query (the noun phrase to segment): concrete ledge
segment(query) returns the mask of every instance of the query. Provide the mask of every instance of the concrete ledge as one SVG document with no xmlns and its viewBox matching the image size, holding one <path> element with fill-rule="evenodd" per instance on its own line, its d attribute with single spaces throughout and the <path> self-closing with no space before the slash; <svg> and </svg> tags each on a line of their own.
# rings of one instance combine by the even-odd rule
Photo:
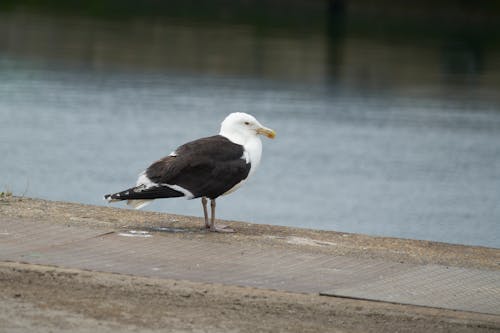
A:
<svg viewBox="0 0 500 333">
<path fill-rule="evenodd" d="M 113 322 L 104 321 L 111 332 L 116 323 L 120 329 L 160 328 L 141 321 L 140 325 L 125 322 L 123 315 L 131 316 L 133 307 L 140 307 L 139 313 L 146 318 L 153 313 L 162 317 L 151 303 L 163 306 L 170 312 L 161 322 L 166 325 L 173 325 L 172 318 L 188 318 L 178 308 L 199 319 L 188 325 L 181 323 L 175 327 L 193 331 L 251 331 L 257 327 L 264 331 L 275 331 L 287 327 L 286 331 L 388 331 L 400 330 L 423 331 L 487 331 L 500 329 L 500 316 L 470 312 L 496 313 L 500 281 L 499 258 L 500 250 L 496 249 L 407 240 L 234 222 L 227 222 L 239 232 L 235 234 L 217 234 L 204 232 L 199 218 L 13 197 L 2 197 L 0 201 L 0 270 L 1 288 L 0 308 L 8 313 L 17 308 L 33 307 L 33 316 L 17 316 L 30 327 L 41 327 L 31 322 L 48 308 L 50 321 L 61 315 L 49 311 L 69 310 L 63 317 L 81 321 L 89 328 L 102 323 L 92 307 L 104 306 L 115 309 L 109 315 Z M 372 299 L 466 310 L 460 311 L 320 296 L 324 294 L 363 298 L 371 293 Z M 0 318 L 0 327 L 16 327 L 16 322 L 8 315 Z M 248 315 L 243 315 L 230 305 L 236 302 L 252 308 Z M 78 310 L 69 305 L 67 299 L 79 300 L 73 305 L 85 303 L 88 308 Z M 160 296 L 166 294 L 183 300 L 169 301 Z M 233 318 L 214 313 L 212 309 L 231 314 Z M 178 295 L 178 285 L 189 292 Z M 74 318 L 75 311 L 84 314 L 84 318 Z M 55 328 L 45 321 L 48 332 Z M 242 297 L 258 301 L 242 302 Z M 246 322 L 245 330 L 236 323 Z M 45 294 L 43 302 L 35 296 Z M 289 308 L 297 317 L 286 314 Z M 200 301 L 200 295 L 211 302 Z M 95 303 L 84 301 L 89 296 Z M 209 323 L 208 330 L 201 323 Z M 149 295 L 145 300 L 141 293 Z"/>
<path fill-rule="evenodd" d="M 381 259 L 404 263 L 448 265 L 458 267 L 500 270 L 500 249 L 475 246 L 469 246 L 427 241 L 392 238 L 388 237 L 376 237 L 358 234 L 314 230 L 230 221 L 221 221 L 238 231 L 234 234 L 210 234 L 211 239 L 233 244 L 247 243 L 255 246 L 266 245 L 281 248 L 298 249 L 302 251 L 335 255 L 348 255 L 356 258 Z M 18 197 L 0 197 L 0 217 L 14 217 L 66 225 L 81 226 L 105 230 L 124 230 L 132 228 L 142 229 L 165 227 L 182 229 L 192 233 L 180 233 L 178 237 L 196 238 L 206 233 L 202 230 L 202 218 L 161 213 L 148 212 L 109 207 L 105 207 Z"/>
</svg>

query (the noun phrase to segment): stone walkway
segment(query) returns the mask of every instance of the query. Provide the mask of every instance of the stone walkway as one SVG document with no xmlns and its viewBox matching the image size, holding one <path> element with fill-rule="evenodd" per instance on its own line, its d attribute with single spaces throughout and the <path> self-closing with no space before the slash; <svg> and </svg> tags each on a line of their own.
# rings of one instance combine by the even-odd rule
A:
<svg viewBox="0 0 500 333">
<path fill-rule="evenodd" d="M 425 306 L 500 315 L 500 271 L 452 267 L 436 265 L 419 265 L 394 262 L 377 259 L 365 259 L 306 252 L 298 250 L 276 248 L 268 245 L 256 246 L 228 244 L 213 239 L 209 234 L 200 233 L 200 237 L 178 237 L 186 231 L 181 229 L 131 230 L 104 230 L 68 225 L 54 224 L 10 217 L 0 217 L 0 260 L 22 262 L 142 276 L 234 285 L 306 293 L 318 293 L 322 295 L 355 298 Z"/>
</svg>

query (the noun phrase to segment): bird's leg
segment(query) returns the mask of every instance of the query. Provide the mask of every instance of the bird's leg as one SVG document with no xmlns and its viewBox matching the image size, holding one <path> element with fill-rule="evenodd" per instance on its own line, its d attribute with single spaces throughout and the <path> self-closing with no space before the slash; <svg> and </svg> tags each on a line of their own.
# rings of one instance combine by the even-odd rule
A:
<svg viewBox="0 0 500 333">
<path fill-rule="evenodd" d="M 216 231 L 215 222 L 215 210 L 216 204 L 215 199 L 210 199 L 211 213 L 211 222 L 210 227 L 211 231 Z"/>
<path fill-rule="evenodd" d="M 234 232 L 234 230 L 224 225 L 222 225 L 218 227 L 215 226 L 215 210 L 216 204 L 215 199 L 211 199 L 210 203 L 211 207 L 211 221 L 210 230 L 214 232 L 223 232 L 230 233 Z"/>
<path fill-rule="evenodd" d="M 208 218 L 207 203 L 207 199 L 206 197 L 202 197 L 201 200 L 203 208 L 204 213 L 205 227 L 207 229 L 211 228 L 210 227 L 209 221 Z"/>
</svg>

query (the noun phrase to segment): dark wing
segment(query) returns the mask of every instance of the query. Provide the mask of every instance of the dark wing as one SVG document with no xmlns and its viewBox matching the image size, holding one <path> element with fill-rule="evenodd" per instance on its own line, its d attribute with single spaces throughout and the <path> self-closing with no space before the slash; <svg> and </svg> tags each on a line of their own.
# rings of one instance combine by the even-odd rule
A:
<svg viewBox="0 0 500 333">
<path fill-rule="evenodd" d="M 166 186 L 159 186 L 147 187 L 143 185 L 139 185 L 128 189 L 123 191 L 112 194 L 108 194 L 103 197 L 107 200 L 144 200 L 163 198 L 180 197 L 184 196 L 184 194 L 180 192 L 170 188 Z"/>
<path fill-rule="evenodd" d="M 146 171 L 146 176 L 153 182 L 159 184 L 177 185 L 191 192 L 195 198 L 203 196 L 211 198 L 216 198 L 229 190 L 247 177 L 250 170 L 250 164 L 245 161 L 242 157 L 244 152 L 243 146 L 234 143 L 222 136 L 218 135 L 192 141 L 181 146 L 174 152 L 174 156 L 168 156 L 152 164 Z"/>
</svg>

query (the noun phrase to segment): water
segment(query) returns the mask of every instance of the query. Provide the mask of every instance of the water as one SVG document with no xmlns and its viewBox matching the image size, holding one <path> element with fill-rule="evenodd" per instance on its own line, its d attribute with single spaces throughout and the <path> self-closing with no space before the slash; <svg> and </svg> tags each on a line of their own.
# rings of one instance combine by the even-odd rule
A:
<svg viewBox="0 0 500 333">
<path fill-rule="evenodd" d="M 336 38 L 323 30 L 291 32 L 273 28 L 261 34 L 250 25 L 143 19 L 125 20 L 35 13 L 16 10 L 0 14 L 0 186 L 19 195 L 102 205 L 102 194 L 124 189 L 135 182 L 138 174 L 152 162 L 188 140 L 217 133 L 220 121 L 231 111 L 249 112 L 277 132 L 276 140 L 263 139 L 263 160 L 257 173 L 241 190 L 218 200 L 217 215 L 221 218 L 252 222 L 500 247 L 500 46 L 485 48 L 454 43 L 445 48 L 441 39 L 394 40 L 348 33 Z M 199 200 L 171 199 L 154 202 L 149 210 L 202 216 Z"/>
</svg>

